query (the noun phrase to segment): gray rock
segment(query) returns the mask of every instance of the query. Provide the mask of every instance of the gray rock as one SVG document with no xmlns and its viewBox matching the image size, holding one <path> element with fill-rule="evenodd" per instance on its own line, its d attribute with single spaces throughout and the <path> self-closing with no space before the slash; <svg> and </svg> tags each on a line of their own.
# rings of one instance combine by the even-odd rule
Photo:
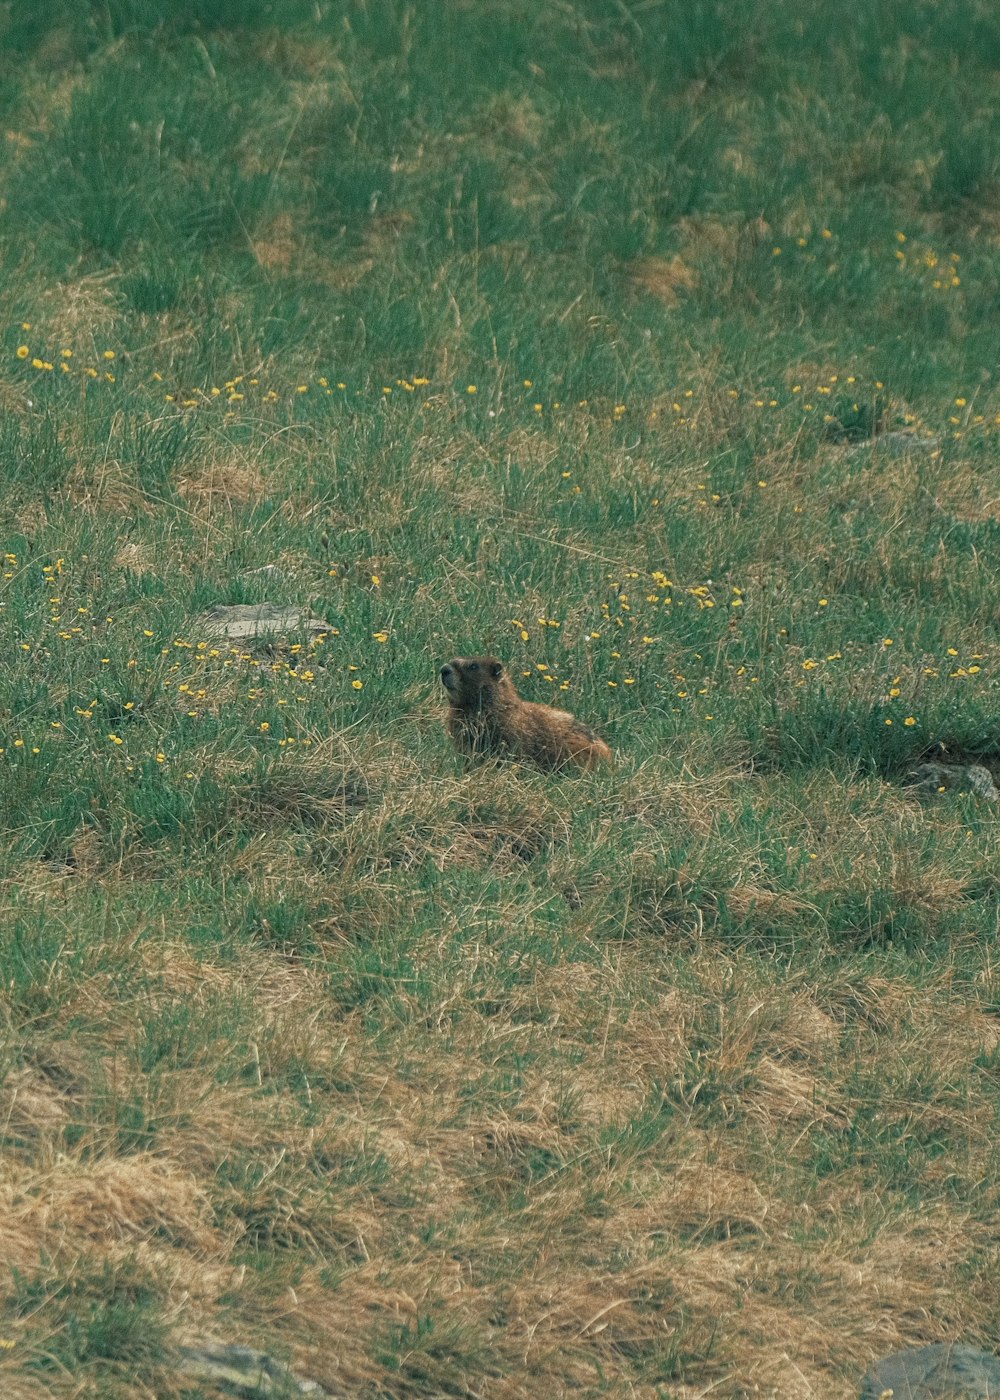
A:
<svg viewBox="0 0 1000 1400">
<path fill-rule="evenodd" d="M 852 449 L 850 456 L 854 457 L 866 453 L 874 453 L 896 458 L 900 458 L 916 454 L 933 454 L 941 448 L 939 438 L 932 436 L 922 436 L 908 430 L 899 430 L 880 434 L 864 441 Z"/>
<path fill-rule="evenodd" d="M 863 1379 L 859 1400 L 923 1400 L 981 1400 L 985 1397 L 1000 1397 L 1000 1359 L 989 1353 L 958 1342 L 905 1349 L 892 1354 L 875 1365 Z"/>
<path fill-rule="evenodd" d="M 266 1397 L 283 1400 L 299 1396 L 326 1397 L 329 1393 L 317 1383 L 297 1378 L 290 1369 L 262 1352 L 246 1346 L 207 1343 L 195 1346 L 180 1347 L 180 1370 L 185 1376 L 229 1391 L 248 1400 L 261 1400 Z"/>
<path fill-rule="evenodd" d="M 202 635 L 241 641 L 305 632 L 316 634 L 331 631 L 331 625 L 323 620 L 311 617 L 306 609 L 294 606 L 288 607 L 265 602 L 259 604 L 237 605 L 214 605 L 195 618 L 195 626 Z"/>
<path fill-rule="evenodd" d="M 1000 793 L 997 789 L 991 772 L 984 765 L 972 764 L 966 768 L 966 779 L 970 788 L 986 799 L 992 801 L 1000 801 Z"/>
<path fill-rule="evenodd" d="M 924 794 L 932 795 L 942 790 L 969 789 L 990 802 L 1000 801 L 1000 794 L 991 771 L 982 764 L 947 764 L 936 762 L 927 762 L 917 766 L 907 774 L 907 785 Z"/>
</svg>

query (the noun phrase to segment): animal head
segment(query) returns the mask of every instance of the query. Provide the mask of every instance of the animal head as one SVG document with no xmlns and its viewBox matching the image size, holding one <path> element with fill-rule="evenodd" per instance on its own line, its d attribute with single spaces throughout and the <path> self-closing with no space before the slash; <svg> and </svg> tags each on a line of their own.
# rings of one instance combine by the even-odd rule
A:
<svg viewBox="0 0 1000 1400">
<path fill-rule="evenodd" d="M 440 673 L 441 680 L 448 694 L 449 702 L 458 707 L 484 708 L 489 705 L 494 694 L 506 676 L 505 666 L 498 658 L 491 656 L 456 657 L 443 666 Z"/>
</svg>

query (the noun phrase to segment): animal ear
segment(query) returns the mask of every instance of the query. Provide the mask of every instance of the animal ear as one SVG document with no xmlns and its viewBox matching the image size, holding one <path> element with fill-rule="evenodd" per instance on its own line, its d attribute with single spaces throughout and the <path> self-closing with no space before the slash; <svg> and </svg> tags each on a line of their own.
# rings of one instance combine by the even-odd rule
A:
<svg viewBox="0 0 1000 1400">
<path fill-rule="evenodd" d="M 502 664 L 498 662 L 494 662 L 490 667 L 491 676 L 495 679 L 499 679 L 504 673 L 504 669 Z"/>
</svg>

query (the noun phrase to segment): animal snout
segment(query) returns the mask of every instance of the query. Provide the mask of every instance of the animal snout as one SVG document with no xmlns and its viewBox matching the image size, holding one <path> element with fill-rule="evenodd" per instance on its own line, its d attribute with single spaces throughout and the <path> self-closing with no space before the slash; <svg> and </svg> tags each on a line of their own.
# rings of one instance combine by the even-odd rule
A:
<svg viewBox="0 0 1000 1400">
<path fill-rule="evenodd" d="M 441 680 L 446 689 L 454 689 L 456 685 L 456 678 L 454 669 L 452 665 L 446 664 L 441 668 L 440 675 Z"/>
</svg>

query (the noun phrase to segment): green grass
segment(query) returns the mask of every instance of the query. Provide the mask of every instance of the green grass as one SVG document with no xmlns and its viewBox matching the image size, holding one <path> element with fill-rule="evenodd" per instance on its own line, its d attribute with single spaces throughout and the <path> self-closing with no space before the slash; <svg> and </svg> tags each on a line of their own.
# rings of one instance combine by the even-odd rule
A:
<svg viewBox="0 0 1000 1400">
<path fill-rule="evenodd" d="M 992 807 L 970 790 L 918 798 L 905 777 L 928 754 L 1000 767 L 995 619 L 1000 398 L 995 377 L 998 18 L 991 6 L 895 2 L 845 17 L 818 4 L 540 4 L 252 3 L 125 1 L 53 4 L 0 14 L 0 475 L 0 988 L 0 1390 L 21 1397 L 195 1395 L 176 1370 L 176 1346 L 205 1337 L 261 1346 L 337 1392 L 377 1397 L 854 1395 L 866 1365 L 895 1346 L 951 1339 L 997 1344 L 999 842 Z M 528 698 L 565 705 L 609 737 L 614 769 L 550 776 L 515 765 L 466 771 L 444 737 L 437 671 L 449 655 L 500 653 Z M 329 628 L 320 638 L 230 647 L 197 623 L 213 603 L 307 605 Z"/>
</svg>

